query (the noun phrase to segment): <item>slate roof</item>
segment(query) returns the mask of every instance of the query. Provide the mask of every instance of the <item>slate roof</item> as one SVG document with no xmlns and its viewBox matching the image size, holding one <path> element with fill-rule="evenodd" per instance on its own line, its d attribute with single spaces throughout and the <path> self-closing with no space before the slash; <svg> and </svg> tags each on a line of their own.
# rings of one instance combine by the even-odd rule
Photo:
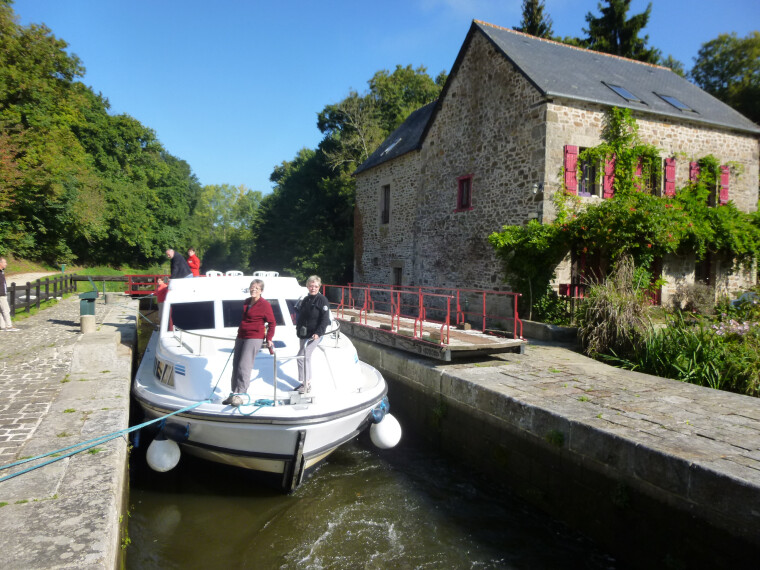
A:
<svg viewBox="0 0 760 570">
<path fill-rule="evenodd" d="M 760 134 L 760 127 L 730 107 L 667 68 L 572 46 L 474 20 L 455 63 L 440 99 L 445 97 L 449 85 L 456 72 L 474 33 L 482 33 L 517 69 L 546 98 L 564 98 L 626 108 L 643 112 L 732 129 L 756 135 Z M 411 151 L 419 149 L 437 110 L 437 102 L 433 102 L 412 113 L 353 174 L 357 174 Z M 609 85 L 622 87 L 636 97 L 637 101 L 629 101 L 612 89 Z M 675 98 L 689 109 L 683 110 L 666 101 L 662 96 Z"/>
<path fill-rule="evenodd" d="M 436 100 L 411 113 L 403 123 L 387 137 L 383 143 L 357 168 L 354 174 L 362 172 L 389 160 L 420 148 L 423 132 L 435 109 Z"/>
<path fill-rule="evenodd" d="M 756 134 L 760 134 L 760 127 L 727 105 L 667 68 L 545 40 L 475 20 L 472 27 L 478 29 L 546 96 L 559 96 L 611 106 L 626 107 L 640 111 L 695 121 Z M 614 84 L 625 88 L 640 99 L 641 103 L 627 101 L 605 84 Z M 674 96 L 693 111 L 680 111 L 657 95 Z"/>
</svg>

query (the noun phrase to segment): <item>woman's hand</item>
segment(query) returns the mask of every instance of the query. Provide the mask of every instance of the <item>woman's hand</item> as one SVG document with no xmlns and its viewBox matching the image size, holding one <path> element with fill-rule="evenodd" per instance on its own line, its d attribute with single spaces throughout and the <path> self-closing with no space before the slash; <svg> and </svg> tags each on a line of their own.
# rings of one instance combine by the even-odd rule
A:
<svg viewBox="0 0 760 570">
<path fill-rule="evenodd" d="M 319 339 L 319 335 L 315 333 L 312 337 L 312 340 L 315 341 Z"/>
</svg>

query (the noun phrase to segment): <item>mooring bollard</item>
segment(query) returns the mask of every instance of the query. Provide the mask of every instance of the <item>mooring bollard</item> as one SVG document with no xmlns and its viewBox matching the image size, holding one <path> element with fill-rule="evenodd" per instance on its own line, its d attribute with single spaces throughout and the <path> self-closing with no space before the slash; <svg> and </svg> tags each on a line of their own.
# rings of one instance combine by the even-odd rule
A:
<svg viewBox="0 0 760 570">
<path fill-rule="evenodd" d="M 80 331 L 84 334 L 96 332 L 96 322 L 95 315 L 80 315 Z"/>
<path fill-rule="evenodd" d="M 118 297 L 121 295 L 118 293 L 110 292 L 106 292 L 105 295 L 105 304 L 114 304 L 118 302 Z"/>
</svg>

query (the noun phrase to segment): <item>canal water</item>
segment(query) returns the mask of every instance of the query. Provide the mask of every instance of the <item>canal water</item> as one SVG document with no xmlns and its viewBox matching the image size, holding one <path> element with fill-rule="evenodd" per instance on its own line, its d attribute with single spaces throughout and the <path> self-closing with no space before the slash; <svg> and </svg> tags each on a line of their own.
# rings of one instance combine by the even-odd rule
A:
<svg viewBox="0 0 760 570">
<path fill-rule="evenodd" d="M 146 437 L 130 454 L 129 543 L 126 552 L 126 569 L 254 568 L 258 569 L 621 569 L 622 565 L 578 533 L 557 522 L 503 490 L 496 489 L 476 477 L 472 472 L 428 450 L 413 434 L 405 433 L 399 446 L 391 450 L 376 450 L 365 433 L 338 449 L 302 486 L 289 496 L 264 487 L 246 470 L 203 461 L 183 454 L 178 467 L 167 473 L 155 473 L 145 464 Z"/>
<path fill-rule="evenodd" d="M 375 450 L 367 438 L 363 436 L 341 447 L 291 496 L 262 487 L 247 471 L 206 462 L 184 455 L 175 471 L 155 474 L 145 465 L 143 453 L 136 449 L 132 455 L 127 569 L 167 568 L 344 569 L 443 569 L 468 568 L 561 569 L 565 568 L 612 569 L 623 567 L 588 540 L 505 492 L 497 492 L 463 469 L 406 440 L 392 451 Z"/>
</svg>

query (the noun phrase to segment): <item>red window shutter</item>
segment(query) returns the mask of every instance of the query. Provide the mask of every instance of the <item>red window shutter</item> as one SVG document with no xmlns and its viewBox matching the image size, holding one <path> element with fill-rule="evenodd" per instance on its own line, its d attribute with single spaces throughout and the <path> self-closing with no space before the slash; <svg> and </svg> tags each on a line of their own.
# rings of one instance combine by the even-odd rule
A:
<svg viewBox="0 0 760 570">
<path fill-rule="evenodd" d="M 614 194 L 615 161 L 615 155 L 609 161 L 605 161 L 603 182 L 603 198 L 611 198 Z"/>
<path fill-rule="evenodd" d="M 689 167 L 689 181 L 692 183 L 697 183 L 700 171 L 699 163 L 695 162 L 690 162 Z"/>
<path fill-rule="evenodd" d="M 671 197 L 675 195 L 676 188 L 675 184 L 676 172 L 676 158 L 665 158 L 665 178 L 664 191 L 665 195 Z"/>
<path fill-rule="evenodd" d="M 727 165 L 720 165 L 720 177 L 719 204 L 724 205 L 728 203 L 729 199 L 729 190 L 730 170 Z"/>
<path fill-rule="evenodd" d="M 565 187 L 568 192 L 573 194 L 577 194 L 577 172 L 578 146 L 566 145 L 564 149 Z"/>
</svg>

